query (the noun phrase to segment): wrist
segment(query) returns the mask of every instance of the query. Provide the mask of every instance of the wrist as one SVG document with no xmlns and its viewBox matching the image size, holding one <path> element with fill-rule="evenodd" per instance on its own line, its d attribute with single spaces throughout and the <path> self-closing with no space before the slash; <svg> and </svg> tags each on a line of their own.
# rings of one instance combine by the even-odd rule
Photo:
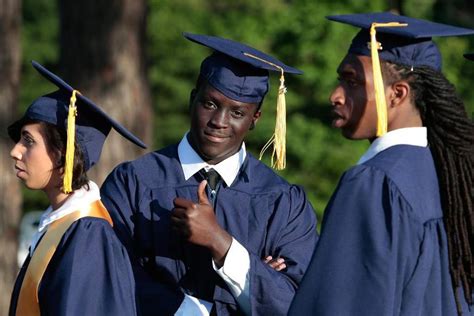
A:
<svg viewBox="0 0 474 316">
<path fill-rule="evenodd" d="M 226 230 L 221 229 L 218 233 L 214 235 L 214 237 L 210 247 L 209 247 L 213 260 L 218 268 L 222 267 L 225 261 L 226 256 L 229 250 L 232 243 L 232 237 Z"/>
</svg>

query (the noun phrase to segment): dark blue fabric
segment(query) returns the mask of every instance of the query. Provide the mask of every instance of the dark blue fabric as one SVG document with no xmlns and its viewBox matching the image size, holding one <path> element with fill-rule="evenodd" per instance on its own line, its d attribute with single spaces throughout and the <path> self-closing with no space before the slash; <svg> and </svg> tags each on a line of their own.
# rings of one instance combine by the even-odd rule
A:
<svg viewBox="0 0 474 316">
<path fill-rule="evenodd" d="M 404 27 L 381 27 L 376 29 L 377 33 L 377 41 L 381 43 L 383 49 L 378 52 L 381 59 L 403 65 L 416 67 L 421 66 L 427 66 L 440 71 L 442 58 L 438 49 L 435 43 L 431 41 L 431 37 L 439 37 L 469 35 L 474 34 L 474 30 L 452 26 L 394 14 L 389 12 L 380 12 L 378 13 L 369 13 L 328 16 L 329 20 L 343 23 L 358 27 L 362 29 L 354 38 L 349 49 L 349 53 L 360 55 L 371 56 L 369 43 L 370 39 L 369 29 L 373 23 L 380 23 L 397 22 L 409 24 Z"/>
<path fill-rule="evenodd" d="M 269 55 L 247 45 L 231 40 L 219 37 L 197 34 L 183 33 L 184 37 L 191 41 L 210 48 L 216 51 L 208 57 L 201 63 L 200 74 L 210 84 L 226 96 L 234 100 L 247 103 L 261 103 L 269 88 L 268 71 L 275 71 L 280 73 L 280 69 L 270 64 L 243 54 L 247 53 L 269 62 L 282 68 L 285 73 L 302 74 L 302 71 L 289 66 Z"/>
<path fill-rule="evenodd" d="M 237 101 L 249 103 L 260 103 L 268 91 L 269 87 L 268 72 L 267 70 L 258 69 L 245 63 L 226 56 L 220 53 L 214 53 L 203 61 L 201 65 L 200 74 L 209 84 L 229 98 Z"/>
<path fill-rule="evenodd" d="M 182 295 L 173 294 L 182 290 L 191 295 L 213 302 L 218 315 L 229 315 L 240 314 L 236 301 L 224 282 L 213 270 L 210 255 L 206 249 L 184 242 L 170 230 L 169 218 L 175 196 L 197 201 L 197 186 L 202 179 L 198 174 L 186 182 L 178 159 L 177 146 L 172 146 L 149 154 L 133 162 L 120 165 L 109 175 L 102 188 L 102 198 L 114 220 L 116 232 L 128 250 L 135 265 L 135 276 L 142 315 L 155 315 L 157 310 L 163 315 L 174 313 L 182 301 Z M 251 259 L 250 278 L 251 310 L 254 315 L 285 315 L 295 291 L 305 271 L 317 239 L 315 214 L 301 187 L 289 184 L 249 154 L 235 181 L 230 187 L 221 186 L 217 195 L 215 211 L 220 225 L 226 230 L 248 250 Z M 283 256 L 288 267 L 285 271 L 277 272 L 261 261 L 266 255 Z"/>
<path fill-rule="evenodd" d="M 310 265 L 291 306 L 289 315 L 316 315 L 320 316 L 347 315 L 412 315 L 449 316 L 457 314 L 449 270 L 447 243 L 440 200 L 438 183 L 433 160 L 429 148 L 401 145 L 387 149 L 365 163 L 348 170 L 343 176 L 325 212 L 320 240 L 315 250 Z M 469 311 L 460 288 L 459 296 L 463 302 L 464 315 L 472 315 L 473 309 Z"/>
<path fill-rule="evenodd" d="M 101 219 L 86 217 L 73 223 L 63 236 L 54 255 L 47 268 L 40 284 L 38 295 L 41 315 L 69 315 L 73 316 L 96 315 L 121 315 L 125 316 L 136 315 L 135 286 L 129 259 L 126 251 L 117 238 L 109 223 Z M 31 257 L 28 257 L 19 273 L 13 292 L 9 315 L 15 315 L 18 297 L 22 282 Z"/>
<path fill-rule="evenodd" d="M 86 97 L 78 93 L 76 104 L 77 108 L 76 127 L 76 142 L 80 147 L 84 155 L 85 161 L 85 169 L 88 170 L 98 162 L 105 140 L 112 127 L 124 137 L 141 147 L 146 148 L 144 143 L 124 127 L 110 117 L 98 106 Z M 67 130 L 67 123 L 68 109 L 73 88 L 59 77 L 45 68 L 33 60 L 32 65 L 40 74 L 57 86 L 59 90 L 45 95 L 36 99 L 28 108 L 22 118 L 12 124 L 8 129 L 9 136 L 15 141 L 18 141 L 20 137 L 20 130 L 26 122 L 33 120 L 43 121 L 54 125 L 63 130 Z"/>
</svg>

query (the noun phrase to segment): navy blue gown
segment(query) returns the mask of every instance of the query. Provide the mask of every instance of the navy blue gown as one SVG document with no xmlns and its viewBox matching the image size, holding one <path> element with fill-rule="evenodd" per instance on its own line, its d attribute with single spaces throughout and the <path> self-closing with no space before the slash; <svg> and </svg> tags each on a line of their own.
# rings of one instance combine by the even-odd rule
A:
<svg viewBox="0 0 474 316">
<path fill-rule="evenodd" d="M 44 274 L 40 284 L 38 294 L 40 311 L 41 315 L 62 316 L 107 315 L 114 316 L 118 315 L 129 316 L 136 315 L 135 293 L 133 275 L 127 253 L 107 221 L 98 218 L 84 217 L 74 222 L 65 232 Z M 9 315 L 15 315 L 20 289 L 31 257 L 28 256 L 17 278 L 12 295 Z"/>
<path fill-rule="evenodd" d="M 175 197 L 183 197 L 197 202 L 197 188 L 202 178 L 197 174 L 186 181 L 178 157 L 176 144 L 159 151 L 150 153 L 137 160 L 120 165 L 111 173 L 102 187 L 101 194 L 104 203 L 112 216 L 117 234 L 128 250 L 135 270 L 139 308 L 142 315 L 171 315 L 179 308 L 185 293 L 214 303 L 213 309 L 219 315 L 241 314 L 235 300 L 225 283 L 213 270 L 210 253 L 205 249 L 182 240 L 170 228 L 170 215 Z M 250 257 L 250 302 L 252 315 L 286 315 L 295 291 L 306 269 L 317 240 L 315 214 L 302 189 L 288 183 L 248 153 L 247 157 L 234 182 L 230 187 L 223 185 L 219 190 L 215 203 L 215 212 L 220 225 L 249 251 Z M 266 255 L 279 256 L 286 258 L 287 270 L 277 272 L 261 261 Z"/>
<path fill-rule="evenodd" d="M 343 176 L 325 212 L 320 240 L 314 252 L 311 263 L 291 306 L 289 315 L 314 315 L 323 316 L 346 315 L 431 315 L 457 315 L 454 295 L 449 271 L 447 241 L 435 167 L 429 148 L 404 145 L 398 145 L 384 150 L 370 160 L 347 171 Z M 473 307 L 470 311 L 459 288 L 459 296 L 463 304 L 464 315 L 472 315 Z"/>
</svg>

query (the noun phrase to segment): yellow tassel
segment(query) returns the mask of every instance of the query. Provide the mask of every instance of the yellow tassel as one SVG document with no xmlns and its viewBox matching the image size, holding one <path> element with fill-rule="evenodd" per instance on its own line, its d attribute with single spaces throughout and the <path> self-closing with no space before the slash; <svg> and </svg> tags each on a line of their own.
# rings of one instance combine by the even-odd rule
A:
<svg viewBox="0 0 474 316">
<path fill-rule="evenodd" d="M 80 93 L 79 91 L 73 90 L 68 110 L 67 127 L 67 143 L 66 148 L 65 167 L 63 181 L 63 189 L 64 193 L 71 193 L 72 191 L 73 168 L 74 164 L 75 135 L 75 119 L 77 115 L 76 98 L 76 93 Z"/>
<path fill-rule="evenodd" d="M 384 90 L 384 85 L 381 71 L 381 67 L 379 59 L 378 50 L 382 49 L 381 45 L 376 39 L 376 27 L 397 27 L 406 26 L 409 24 L 404 24 L 397 22 L 390 22 L 388 23 L 372 23 L 370 30 L 370 34 L 371 38 L 370 46 L 372 62 L 373 74 L 373 79 L 375 91 L 376 106 L 377 114 L 377 129 L 376 136 L 378 137 L 382 136 L 387 133 L 388 123 L 387 113 L 387 109 Z"/>
<path fill-rule="evenodd" d="M 273 151 L 271 159 L 271 165 L 274 169 L 281 170 L 285 169 L 286 165 L 286 103 L 285 94 L 287 90 L 285 86 L 284 72 L 283 68 L 273 63 L 248 53 L 243 54 L 247 56 L 256 59 L 274 67 L 281 71 L 280 82 L 277 101 L 276 118 L 275 129 L 274 133 L 261 150 L 259 158 L 261 160 L 266 150 L 273 144 Z"/>
<path fill-rule="evenodd" d="M 278 170 L 283 170 L 286 166 L 286 101 L 285 97 L 286 89 L 284 82 L 285 81 L 284 76 L 282 71 L 280 79 L 280 84 L 277 101 L 276 118 L 275 130 L 274 137 L 274 146 L 272 156 L 272 167 Z M 276 155 L 275 163 L 273 160 Z"/>
</svg>

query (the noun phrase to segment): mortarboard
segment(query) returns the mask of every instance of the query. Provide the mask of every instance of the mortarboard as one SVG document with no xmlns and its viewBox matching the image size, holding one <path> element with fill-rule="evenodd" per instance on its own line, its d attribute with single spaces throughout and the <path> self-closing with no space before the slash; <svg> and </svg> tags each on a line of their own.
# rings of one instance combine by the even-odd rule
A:
<svg viewBox="0 0 474 316">
<path fill-rule="evenodd" d="M 146 146 L 142 141 L 121 125 L 109 116 L 96 104 L 73 88 L 58 76 L 48 70 L 37 62 L 32 61 L 33 67 L 43 76 L 59 88 L 59 90 L 42 96 L 33 101 L 26 111 L 23 117 L 8 127 L 9 136 L 16 142 L 20 137 L 20 130 L 25 123 L 32 120 L 37 120 L 47 122 L 67 131 L 67 141 L 65 173 L 65 182 L 63 190 L 70 193 L 70 186 L 68 182 L 72 180 L 72 169 L 74 153 L 74 146 L 69 145 L 76 142 L 82 150 L 85 161 L 85 170 L 90 169 L 99 159 L 105 140 L 112 127 L 124 137 L 142 148 L 146 148 Z M 71 130 L 76 132 L 70 133 Z"/>
<path fill-rule="evenodd" d="M 330 16 L 326 17 L 330 20 L 347 24 L 358 27 L 362 29 L 354 38 L 348 52 L 357 55 L 371 56 L 374 75 L 375 94 L 376 98 L 378 121 L 377 136 L 385 135 L 387 128 L 387 118 L 384 93 L 379 58 L 391 62 L 411 67 L 428 66 L 440 72 L 442 59 L 436 44 L 432 41 L 432 37 L 438 37 L 457 36 L 474 34 L 474 30 L 447 25 L 408 17 L 387 12 L 375 13 L 353 14 Z"/>
<path fill-rule="evenodd" d="M 234 100 L 247 103 L 261 103 L 269 89 L 269 71 L 281 72 L 277 108 L 277 114 L 275 132 L 272 137 L 262 150 L 261 156 L 268 147 L 273 144 L 272 166 L 280 170 L 285 168 L 285 161 L 286 107 L 284 96 L 286 89 L 284 85 L 284 73 L 303 74 L 299 69 L 288 66 L 275 58 L 247 45 L 231 40 L 214 36 L 187 33 L 183 33 L 184 37 L 191 41 L 213 49 L 215 51 L 201 62 L 200 74 L 209 84 L 227 97 Z M 276 160 L 273 164 L 273 156 L 276 156 Z"/>
</svg>

